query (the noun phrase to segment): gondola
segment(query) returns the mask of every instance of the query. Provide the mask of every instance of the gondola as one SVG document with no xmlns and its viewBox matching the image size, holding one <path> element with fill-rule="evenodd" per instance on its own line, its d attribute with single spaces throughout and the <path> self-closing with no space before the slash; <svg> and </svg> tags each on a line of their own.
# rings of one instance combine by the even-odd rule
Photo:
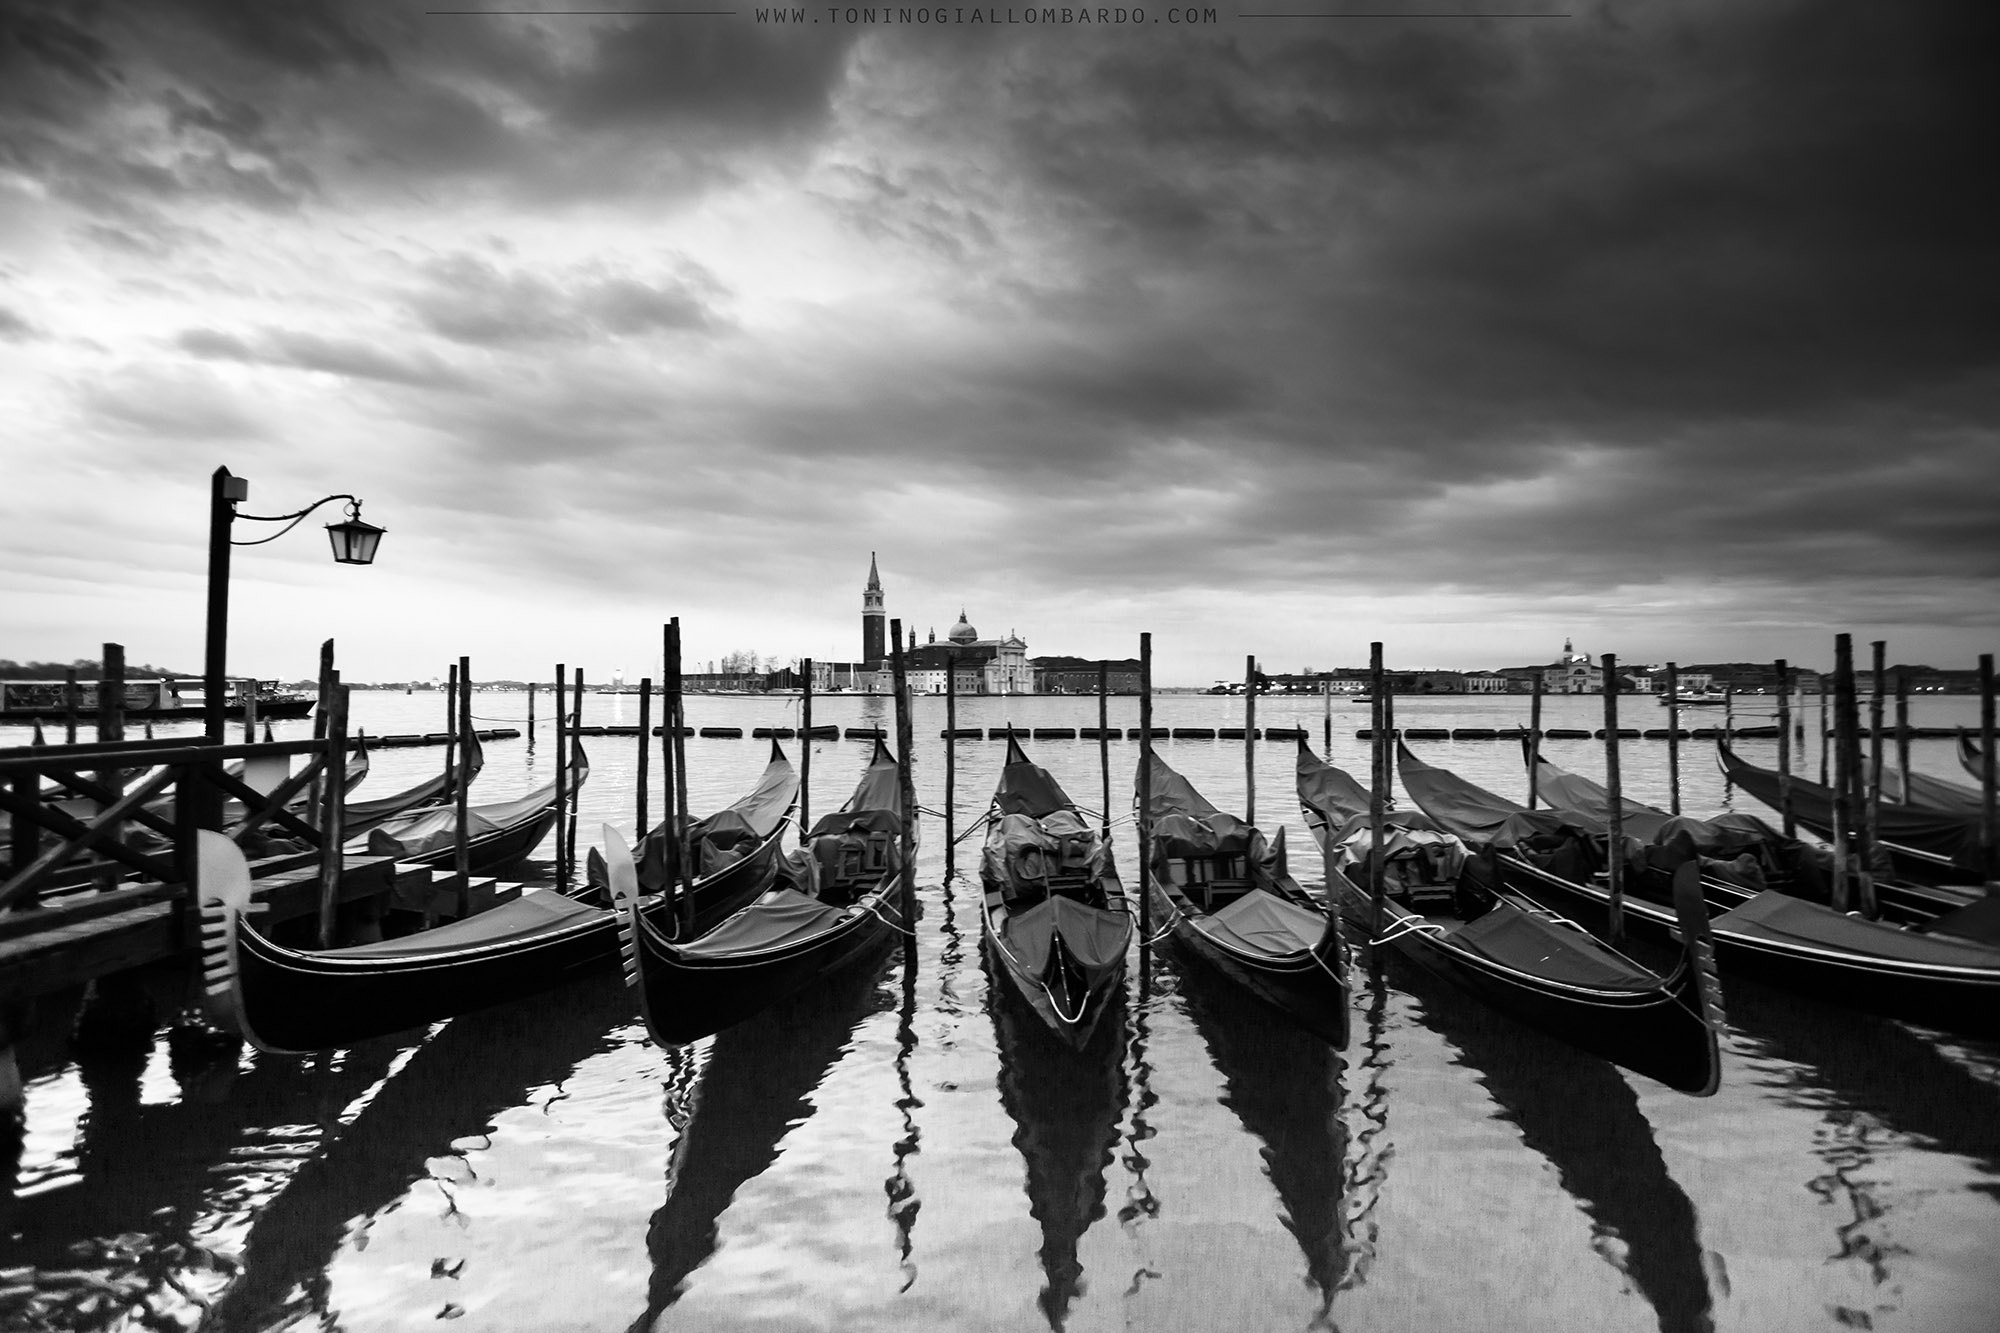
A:
<svg viewBox="0 0 2000 1333">
<path fill-rule="evenodd" d="M 1079 1050 L 1088 1044 L 1122 978 L 1133 930 L 1128 898 L 1116 874 L 1109 838 L 1087 822 L 1051 774 L 1029 760 L 1010 731 L 1006 758 L 989 813 L 981 864 L 983 941 L 1005 981 L 1063 1041 Z"/>
<path fill-rule="evenodd" d="M 1122 975 L 1103 994 L 1097 1027 L 1081 1047 L 1071 1047 L 1071 1029 L 1054 1030 L 1020 1003 L 996 974 L 1004 968 L 1000 951 L 989 948 L 981 961 L 989 981 L 986 1007 L 994 1025 L 995 1047 L 999 1057 L 996 1082 L 1002 1108 L 1016 1128 L 1011 1140 L 1023 1159 L 1029 1213 L 1041 1232 L 1038 1256 L 1044 1282 L 1035 1301 L 1051 1333 L 1062 1333 L 1074 1304 L 1086 1289 L 1082 1244 L 1087 1232 L 1107 1214 L 1106 1169 L 1114 1159 L 1132 1091 L 1127 1073 L 1127 999 Z"/>
<path fill-rule="evenodd" d="M 474 735 L 467 743 L 457 761 L 439 774 L 394 795 L 367 800 L 345 802 L 342 813 L 342 830 L 349 838 L 364 834 L 404 814 L 452 802 L 461 786 L 469 786 L 484 768 L 484 747 Z"/>
<path fill-rule="evenodd" d="M 1876 812 L 1877 840 L 1898 874 L 1933 884 L 1978 884 L 1981 879 L 1978 814 L 1917 804 L 1882 804 Z M 1832 787 L 1793 774 L 1789 782 L 1792 811 L 1796 822 L 1822 838 L 1833 838 L 1835 801 Z M 1729 780 L 1768 806 L 1778 810 L 1782 799 L 1778 772 L 1745 762 L 1725 743 L 1717 741 L 1718 762 Z"/>
<path fill-rule="evenodd" d="M 1921 931 L 1868 921 L 1768 888 L 1741 903 L 1707 896 L 1708 927 L 1723 966 L 1796 991 L 1854 1008 L 1974 1035 L 2000 1035 L 2000 947 L 1987 941 L 1994 929 L 1992 905 L 1982 901 L 1942 916 Z M 1605 828 L 1587 812 L 1531 811 L 1426 763 L 1398 744 L 1403 784 L 1423 811 L 1464 838 L 1493 846 L 1502 881 L 1544 904 L 1602 921 L 1608 912 L 1609 886 L 1596 869 Z M 1680 891 L 1684 880 L 1705 889 L 1699 876 L 1676 873 L 1673 908 L 1658 900 L 1658 879 L 1636 864 L 1623 905 L 1624 920 L 1634 933 L 1665 940 L 1686 929 L 1688 913 Z"/>
<path fill-rule="evenodd" d="M 1348 1038 L 1347 961 L 1339 917 L 1310 896 L 1287 872 L 1282 830 L 1273 844 L 1257 828 L 1217 809 L 1156 753 L 1150 753 L 1150 798 L 1146 812 L 1151 828 L 1151 849 L 1144 882 L 1153 906 L 1179 948 L 1340 1048 Z"/>
<path fill-rule="evenodd" d="M 241 851 L 223 835 L 201 831 L 198 843 L 205 976 L 210 1002 L 259 1049 L 289 1053 L 335 1048 L 548 989 L 611 961 L 619 950 L 619 915 L 610 908 L 554 889 L 535 889 L 477 915 L 398 938 L 325 950 L 299 949 L 276 942 L 255 925 L 249 873 Z M 739 857 L 715 864 L 689 886 L 690 893 L 719 900 L 754 897 L 775 873 L 782 820 Z M 670 910 L 665 899 L 649 899 L 640 905 L 647 912 Z M 720 822 L 745 802 L 709 819 Z"/>
<path fill-rule="evenodd" d="M 558 783 L 552 780 L 522 796 L 505 801 L 469 806 L 466 817 L 468 871 L 473 874 L 490 874 L 524 858 L 543 842 L 559 817 Z M 398 860 L 441 868 L 456 867 L 458 827 L 456 806 L 439 806 L 394 816 L 344 846 L 348 855 L 391 855 Z M 567 791 L 572 798 L 589 777 L 589 762 L 580 745 L 573 746 L 567 777 Z"/>
<path fill-rule="evenodd" d="M 1677 899 L 1684 913 L 1686 943 L 1672 972 L 1663 977 L 1516 893 L 1490 856 L 1469 863 L 1463 852 L 1439 840 L 1465 836 L 1438 819 L 1399 812 L 1385 846 L 1388 872 L 1401 894 L 1385 893 L 1373 948 L 1386 945 L 1520 1022 L 1683 1092 L 1706 1097 L 1718 1088 L 1721 998 L 1698 891 L 1690 870 Z M 1301 740 L 1295 775 L 1302 815 L 1326 857 L 1330 900 L 1351 921 L 1373 930 L 1376 903 L 1338 867 L 1338 849 L 1358 846 L 1369 837 L 1368 793 L 1347 774 L 1321 760 Z"/>
<path fill-rule="evenodd" d="M 626 854 L 635 864 L 638 893 L 644 898 L 673 889 L 671 907 L 655 916 L 655 924 L 667 940 L 688 940 L 704 935 L 771 887 L 782 853 L 775 839 L 797 802 L 800 779 L 781 747 L 773 738 L 767 765 L 753 790 L 726 809 L 689 823 L 679 847 L 690 863 L 680 885 L 672 885 L 673 819 L 662 820 Z M 613 886 L 604 855 L 593 847 L 586 856 L 586 875 L 593 892 L 604 902 L 613 902 Z M 721 874 L 739 858 L 757 862 L 756 873 L 734 876 Z"/>
<path fill-rule="evenodd" d="M 677 941 L 638 912 L 627 914 L 627 956 L 635 961 L 642 1012 L 654 1042 L 669 1046 L 687 1043 L 734 1025 L 866 957 L 875 956 L 903 929 L 900 837 L 903 821 L 900 766 L 879 738 L 870 763 L 845 805 L 816 822 L 803 847 L 779 868 L 779 883 L 699 937 Z M 605 827 L 606 857 L 616 899 L 638 901 L 637 864 L 614 829 Z"/>
<path fill-rule="evenodd" d="M 1712 905 L 1736 906 L 1768 888 L 1822 904 L 1831 904 L 1833 859 L 1830 852 L 1786 836 L 1755 815 L 1731 811 L 1704 818 L 1675 814 L 1626 798 L 1621 798 L 1621 832 L 1641 843 L 1660 849 L 1685 836 L 1698 854 L 1706 894 Z M 1874 883 L 1883 912 L 1898 924 L 1924 925 L 1977 899 L 1972 891 L 1877 876 Z M 1549 807 L 1582 813 L 1609 824 L 1609 793 L 1599 782 L 1562 770 L 1523 741 L 1524 755 L 1534 774 L 1535 789 Z M 1661 851 L 1646 854 L 1663 860 Z"/>
</svg>

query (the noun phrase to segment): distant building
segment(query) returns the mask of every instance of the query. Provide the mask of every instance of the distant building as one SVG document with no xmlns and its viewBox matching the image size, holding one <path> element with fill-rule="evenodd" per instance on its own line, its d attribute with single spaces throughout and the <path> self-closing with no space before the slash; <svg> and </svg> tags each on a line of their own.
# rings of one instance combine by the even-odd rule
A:
<svg viewBox="0 0 2000 1333">
<path fill-rule="evenodd" d="M 1036 692 L 1048 694 L 1096 694 L 1099 681 L 1099 662 L 1075 657 L 1057 656 L 1033 659 L 1029 664 L 1036 677 Z M 1116 694 L 1137 694 L 1141 687 L 1141 669 L 1138 659 L 1105 660 L 1107 691 Z"/>
</svg>

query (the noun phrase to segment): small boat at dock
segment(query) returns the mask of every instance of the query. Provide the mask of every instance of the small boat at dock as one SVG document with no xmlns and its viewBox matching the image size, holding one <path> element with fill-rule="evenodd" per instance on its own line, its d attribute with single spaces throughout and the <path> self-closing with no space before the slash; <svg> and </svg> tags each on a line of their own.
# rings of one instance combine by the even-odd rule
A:
<svg viewBox="0 0 2000 1333">
<path fill-rule="evenodd" d="M 983 938 L 999 977 L 1067 1044 L 1079 1050 L 1088 1045 L 1121 983 L 1134 926 L 1130 903 L 1115 870 L 1109 838 L 1089 824 L 1051 774 L 1029 760 L 1010 731 L 1007 755 L 989 813 L 981 864 Z"/>
</svg>

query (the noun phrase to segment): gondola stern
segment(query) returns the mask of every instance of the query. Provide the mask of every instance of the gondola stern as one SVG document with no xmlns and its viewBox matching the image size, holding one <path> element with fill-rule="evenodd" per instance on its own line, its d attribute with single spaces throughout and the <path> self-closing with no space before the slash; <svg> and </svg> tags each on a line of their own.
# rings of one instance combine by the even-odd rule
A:
<svg viewBox="0 0 2000 1333">
<path fill-rule="evenodd" d="M 1722 988 L 1716 964 L 1715 945 L 1704 896 L 1698 860 L 1691 857 L 1675 869 L 1672 882 L 1674 909 L 1679 923 L 1683 953 L 1684 986 L 1708 1034 L 1708 1076 L 1701 1085 L 1681 1088 L 1693 1096 L 1709 1096 L 1717 1090 L 1720 1079 L 1719 1042 L 1726 1026 Z"/>
</svg>

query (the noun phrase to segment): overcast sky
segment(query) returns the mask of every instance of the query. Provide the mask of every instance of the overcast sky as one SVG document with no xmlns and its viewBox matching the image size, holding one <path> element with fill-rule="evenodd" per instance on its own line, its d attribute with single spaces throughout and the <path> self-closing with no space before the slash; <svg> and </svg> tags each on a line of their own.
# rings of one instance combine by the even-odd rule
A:
<svg viewBox="0 0 2000 1333">
<path fill-rule="evenodd" d="M 1569 17 L 1265 20 L 1222 9 L 1215 24 L 979 25 L 760 24 L 747 4 L 732 16 L 427 17 L 424 2 L 0 4 L 0 657 L 70 659 L 120 640 L 133 660 L 200 670 L 209 473 L 220 463 L 251 480 L 250 514 L 353 491 L 388 533 L 374 568 L 333 566 L 319 524 L 234 556 L 232 669 L 306 677 L 329 634 L 351 681 L 436 675 L 465 652 L 481 677 L 656 671 L 660 621 L 680 615 L 691 662 L 738 650 L 851 659 L 870 551 L 878 552 L 891 615 L 941 639 L 963 606 L 982 634 L 1020 633 L 1034 654 L 1131 655 L 1150 629 L 1164 682 L 1238 675 L 1247 652 L 1275 670 L 1361 663 L 1377 637 L 1394 665 L 1472 667 L 1548 660 L 1564 640 L 1629 661 L 1786 657 L 1829 665 L 1834 631 L 1889 638 L 1891 659 L 1966 666 L 2000 639 L 1999 234 L 1995 6 L 1846 0 L 1569 4 Z"/>
</svg>

